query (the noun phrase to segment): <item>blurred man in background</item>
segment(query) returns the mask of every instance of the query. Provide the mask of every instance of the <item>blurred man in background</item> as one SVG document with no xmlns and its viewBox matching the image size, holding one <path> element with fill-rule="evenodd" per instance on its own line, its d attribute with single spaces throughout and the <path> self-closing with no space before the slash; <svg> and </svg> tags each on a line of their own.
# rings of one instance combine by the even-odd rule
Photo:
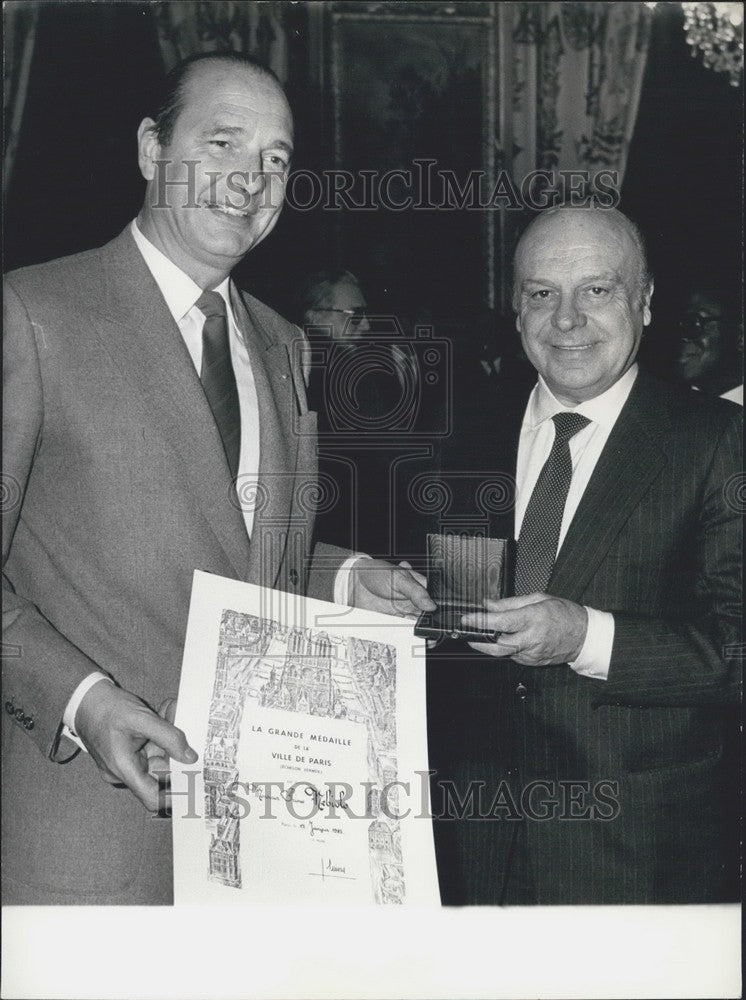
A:
<svg viewBox="0 0 746 1000">
<path fill-rule="evenodd" d="M 679 348 L 674 370 L 681 380 L 696 389 L 728 399 L 743 405 L 743 322 L 738 296 L 717 283 L 702 281 L 694 286 L 686 301 L 679 323 Z"/>
<path fill-rule="evenodd" d="M 417 390 L 415 370 L 403 336 L 400 347 L 392 333 L 392 316 L 382 329 L 382 317 L 370 318 L 366 300 L 357 277 L 345 269 L 331 268 L 314 272 L 303 282 L 298 295 L 297 315 L 311 346 L 308 385 L 309 404 L 319 415 L 319 465 L 322 499 L 317 514 L 317 536 L 335 544 L 383 556 L 395 555 L 391 534 L 392 515 L 394 502 L 392 437 L 401 437 L 401 428 L 397 429 L 397 414 Z M 324 503 L 333 493 L 335 502 Z"/>
</svg>

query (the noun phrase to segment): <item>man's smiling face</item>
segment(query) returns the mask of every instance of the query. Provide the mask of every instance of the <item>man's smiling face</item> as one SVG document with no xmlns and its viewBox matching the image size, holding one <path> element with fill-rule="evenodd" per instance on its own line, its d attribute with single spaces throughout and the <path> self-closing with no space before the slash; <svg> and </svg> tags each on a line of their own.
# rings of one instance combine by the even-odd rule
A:
<svg viewBox="0 0 746 1000">
<path fill-rule="evenodd" d="M 192 66 L 185 81 L 181 105 L 168 145 L 160 145 L 149 118 L 140 125 L 140 167 L 149 185 L 139 221 L 143 234 L 202 287 L 215 286 L 254 247 L 269 234 L 276 223 L 282 207 L 292 148 L 293 133 L 291 112 L 280 87 L 273 78 L 243 65 L 206 60 Z"/>
<path fill-rule="evenodd" d="M 615 215 L 598 210 L 566 209 L 539 218 L 521 239 L 516 255 L 516 323 L 527 356 L 559 401 L 570 407 L 599 395 L 617 381 L 632 364 L 638 351 L 644 326 L 649 323 L 652 286 L 644 284 L 643 263 L 631 235 Z"/>
</svg>

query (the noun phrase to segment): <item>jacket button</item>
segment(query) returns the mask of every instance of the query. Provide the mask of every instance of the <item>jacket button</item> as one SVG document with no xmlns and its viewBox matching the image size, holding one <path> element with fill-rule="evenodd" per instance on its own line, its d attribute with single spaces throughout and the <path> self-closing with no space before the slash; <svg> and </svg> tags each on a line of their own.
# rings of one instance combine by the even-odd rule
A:
<svg viewBox="0 0 746 1000">
<path fill-rule="evenodd" d="M 299 576 L 298 571 L 294 568 L 292 568 L 289 573 L 289 578 L 290 582 L 293 586 L 297 586 L 299 580 Z"/>
<path fill-rule="evenodd" d="M 24 728 L 29 731 L 34 728 L 34 720 L 30 717 L 26 716 L 23 721 Z"/>
<path fill-rule="evenodd" d="M 5 708 L 6 712 L 10 715 L 14 715 L 15 711 L 15 705 L 10 701 L 5 702 Z"/>
<path fill-rule="evenodd" d="M 15 718 L 20 722 L 22 722 L 24 718 L 24 714 L 23 710 L 20 708 L 15 711 Z"/>
<path fill-rule="evenodd" d="M 528 688 L 521 681 L 516 687 L 515 692 L 516 696 L 522 700 L 526 698 L 528 693 Z"/>
</svg>

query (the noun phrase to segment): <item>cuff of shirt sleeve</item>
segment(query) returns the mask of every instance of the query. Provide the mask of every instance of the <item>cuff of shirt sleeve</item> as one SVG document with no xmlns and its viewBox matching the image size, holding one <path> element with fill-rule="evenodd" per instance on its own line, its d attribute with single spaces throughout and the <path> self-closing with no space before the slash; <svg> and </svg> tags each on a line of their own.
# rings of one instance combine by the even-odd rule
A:
<svg viewBox="0 0 746 1000">
<path fill-rule="evenodd" d="M 346 559 L 339 568 L 335 577 L 333 599 L 335 604 L 350 606 L 350 580 L 351 571 L 357 562 L 363 559 L 370 559 L 371 557 L 365 554 L 359 553 L 355 553 Z"/>
<path fill-rule="evenodd" d="M 87 752 L 86 748 L 75 731 L 75 722 L 78 709 L 84 697 L 92 686 L 103 680 L 113 683 L 112 679 L 104 673 L 96 671 L 88 675 L 76 688 L 69 700 L 63 715 L 63 734 Z"/>
<path fill-rule="evenodd" d="M 580 675 L 602 680 L 608 679 L 614 636 L 614 619 L 613 614 L 586 607 L 588 619 L 586 637 L 580 652 L 575 661 L 569 664 L 572 669 Z"/>
</svg>

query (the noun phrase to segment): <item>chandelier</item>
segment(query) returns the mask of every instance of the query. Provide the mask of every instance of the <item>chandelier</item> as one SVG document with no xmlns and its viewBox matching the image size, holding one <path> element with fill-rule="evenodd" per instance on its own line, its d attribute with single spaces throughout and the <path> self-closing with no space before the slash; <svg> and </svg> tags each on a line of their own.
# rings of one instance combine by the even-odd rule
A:
<svg viewBox="0 0 746 1000">
<path fill-rule="evenodd" d="M 731 86 L 739 86 L 743 69 L 743 7 L 741 3 L 729 2 L 701 3 L 685 2 L 681 4 L 684 12 L 686 41 L 692 49 L 692 56 L 696 57 L 698 50 L 706 67 L 729 75 Z"/>
</svg>

